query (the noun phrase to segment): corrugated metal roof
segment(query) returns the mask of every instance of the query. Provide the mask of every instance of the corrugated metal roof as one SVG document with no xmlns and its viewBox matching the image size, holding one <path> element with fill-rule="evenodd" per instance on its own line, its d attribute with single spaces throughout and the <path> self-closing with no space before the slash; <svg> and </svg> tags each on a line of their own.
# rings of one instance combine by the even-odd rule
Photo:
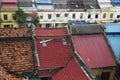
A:
<svg viewBox="0 0 120 80">
<path fill-rule="evenodd" d="M 43 45 L 45 44 L 41 42 L 44 40 L 40 39 L 36 39 L 37 51 L 39 56 L 40 66 L 39 68 L 52 68 L 63 67 L 69 60 L 72 55 L 72 52 L 69 44 L 68 43 L 69 43 L 67 39 L 67 43 L 66 45 L 63 44 L 62 39 L 50 39 L 52 40 L 48 39 L 49 40 L 51 40 L 46 42 L 46 44 L 45 42 L 46 46 Z"/>
<path fill-rule="evenodd" d="M 100 6 L 97 4 L 88 4 L 84 3 L 85 10 L 86 9 L 100 9 Z"/>
<path fill-rule="evenodd" d="M 32 7 L 33 5 L 32 4 L 32 0 L 18 0 L 18 6 L 21 7 Z"/>
<path fill-rule="evenodd" d="M 109 8 L 107 7 L 113 7 L 111 3 L 99 3 L 100 8 L 107 8 L 105 7 Z"/>
<path fill-rule="evenodd" d="M 98 0 L 98 5 L 99 3 L 100 8 L 108 7 L 112 7 L 111 0 Z"/>
<path fill-rule="evenodd" d="M 75 60 L 76 59 L 71 59 L 73 60 L 69 60 L 71 61 L 62 69 L 57 72 L 54 73 L 52 77 L 53 80 L 90 80 L 83 71 L 81 67 Z"/>
<path fill-rule="evenodd" d="M 120 2 L 120 0 L 111 0 L 112 3 L 116 3 Z"/>
<path fill-rule="evenodd" d="M 53 4 L 67 4 L 67 0 L 52 0 L 53 2 Z"/>
<path fill-rule="evenodd" d="M 84 9 L 84 5 L 82 4 L 69 4 L 70 8 L 73 9 Z"/>
<path fill-rule="evenodd" d="M 84 0 L 68 0 L 68 2 L 82 2 Z"/>
<path fill-rule="evenodd" d="M 52 75 L 50 71 L 48 70 L 42 70 L 44 71 L 39 71 L 38 73 L 39 77 L 48 77 Z"/>
<path fill-rule="evenodd" d="M 69 23 L 70 25 L 75 26 L 81 26 L 81 24 L 87 24 L 87 22 L 85 21 L 74 20 L 70 20 Z"/>
<path fill-rule="evenodd" d="M 97 0 L 98 2 L 103 3 L 103 2 L 106 3 L 111 3 L 111 0 Z"/>
<path fill-rule="evenodd" d="M 92 3 L 97 3 L 97 0 L 82 0 L 82 1 L 87 3 L 88 5 L 90 1 L 90 3 L 94 2 Z"/>
<path fill-rule="evenodd" d="M 120 24 L 118 23 L 112 23 L 110 24 L 106 24 L 104 25 L 106 29 L 105 32 L 108 33 L 117 33 L 115 32 L 120 33 Z"/>
<path fill-rule="evenodd" d="M 20 7 L 32 7 L 32 5 L 33 7 L 32 2 L 19 2 L 18 5 Z"/>
<path fill-rule="evenodd" d="M 53 4 L 55 10 L 56 9 L 68 9 L 68 5 L 66 4 Z"/>
<path fill-rule="evenodd" d="M 112 5 L 115 6 L 120 6 L 120 0 L 111 0 Z"/>
<path fill-rule="evenodd" d="M 79 25 L 81 26 L 78 26 L 74 27 L 76 26 L 71 27 L 72 31 L 73 36 L 74 35 L 87 34 L 96 34 L 103 33 L 103 31 L 101 27 L 101 25 L 96 25 L 84 24 Z"/>
<path fill-rule="evenodd" d="M 75 46 L 76 51 L 77 51 L 83 60 L 88 66 L 88 67 L 93 68 L 103 68 L 105 67 L 116 66 L 116 64 L 114 58 L 110 49 L 108 46 L 108 45 L 105 40 L 104 36 L 101 34 L 97 35 L 88 35 L 74 36 L 72 37 L 74 46 Z"/>
<path fill-rule="evenodd" d="M 100 9 L 99 4 L 98 6 L 97 0 L 83 0 L 83 2 L 85 9 Z"/>
<path fill-rule="evenodd" d="M 37 37 L 43 37 L 41 36 L 48 37 L 55 37 L 68 36 L 68 32 L 66 28 L 46 28 L 48 29 L 44 28 L 35 28 L 35 33 Z"/>
<path fill-rule="evenodd" d="M 53 0 L 36 0 L 37 3 L 48 3 L 49 4 L 50 3 L 51 5 L 52 1 Z"/>
<path fill-rule="evenodd" d="M 84 9 L 83 1 L 81 0 L 69 0 L 68 4 L 71 9 Z"/>
<path fill-rule="evenodd" d="M 43 5 L 37 4 L 37 8 L 39 9 L 43 9 L 43 10 L 47 9 L 51 9 L 52 10 L 53 9 L 53 5 L 49 5 L 45 4 Z"/>
<path fill-rule="evenodd" d="M 119 57 L 120 59 L 120 34 L 107 34 L 107 38 L 115 54 L 117 61 Z"/>
</svg>

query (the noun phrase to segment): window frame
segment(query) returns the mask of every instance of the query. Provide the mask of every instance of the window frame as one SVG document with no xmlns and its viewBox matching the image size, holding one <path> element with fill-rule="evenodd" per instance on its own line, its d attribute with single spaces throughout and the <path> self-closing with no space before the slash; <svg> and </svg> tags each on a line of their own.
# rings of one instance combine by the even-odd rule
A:
<svg viewBox="0 0 120 80">
<path fill-rule="evenodd" d="M 3 15 L 4 20 L 8 20 L 8 15 L 6 14 Z"/>
<path fill-rule="evenodd" d="M 48 19 L 51 19 L 52 17 L 52 15 L 50 14 L 48 14 Z"/>
<path fill-rule="evenodd" d="M 99 18 L 99 14 L 95 14 L 95 19 L 98 19 Z"/>
<path fill-rule="evenodd" d="M 89 14 L 88 13 L 88 17 L 86 18 L 91 19 L 91 16 L 93 15 Z"/>
<path fill-rule="evenodd" d="M 107 15 L 107 13 L 104 13 L 102 17 L 104 18 L 102 19 L 105 19 Z"/>
<path fill-rule="evenodd" d="M 112 19 L 114 15 L 113 13 L 110 13 L 110 19 Z"/>
<path fill-rule="evenodd" d="M 73 20 L 74 18 L 75 20 L 76 15 L 74 12 L 72 15 Z"/>
</svg>

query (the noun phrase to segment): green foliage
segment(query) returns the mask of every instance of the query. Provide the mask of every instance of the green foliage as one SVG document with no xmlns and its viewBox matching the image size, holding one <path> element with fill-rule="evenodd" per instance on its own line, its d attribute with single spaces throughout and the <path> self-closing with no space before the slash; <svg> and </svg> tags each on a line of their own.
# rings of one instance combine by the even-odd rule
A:
<svg viewBox="0 0 120 80">
<path fill-rule="evenodd" d="M 39 24 L 39 17 L 33 17 L 32 23 L 36 26 L 40 25 Z"/>
<path fill-rule="evenodd" d="M 26 21 L 27 16 L 22 9 L 18 8 L 18 9 L 15 13 L 14 15 L 13 13 L 13 19 L 17 22 L 19 26 L 25 26 L 23 25 L 27 22 Z"/>
</svg>

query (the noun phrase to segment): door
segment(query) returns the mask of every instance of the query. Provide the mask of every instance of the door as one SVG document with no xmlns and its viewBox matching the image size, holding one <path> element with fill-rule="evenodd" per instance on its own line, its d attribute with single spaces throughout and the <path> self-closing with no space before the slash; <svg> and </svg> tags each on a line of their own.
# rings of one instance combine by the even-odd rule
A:
<svg viewBox="0 0 120 80">
<path fill-rule="evenodd" d="M 104 80 L 109 80 L 110 74 L 110 72 L 103 72 L 101 76 L 101 79 Z"/>
</svg>

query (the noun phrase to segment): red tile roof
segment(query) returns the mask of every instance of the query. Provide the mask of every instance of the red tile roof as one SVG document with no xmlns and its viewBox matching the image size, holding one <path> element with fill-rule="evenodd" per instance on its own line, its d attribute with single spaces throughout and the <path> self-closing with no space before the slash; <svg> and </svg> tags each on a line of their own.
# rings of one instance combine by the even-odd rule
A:
<svg viewBox="0 0 120 80">
<path fill-rule="evenodd" d="M 38 37 L 44 37 L 42 36 L 47 37 L 57 37 L 55 36 L 59 37 L 64 36 L 68 36 L 68 33 L 66 28 L 47 28 L 49 29 L 41 28 L 35 28 L 35 35 Z"/>
<path fill-rule="evenodd" d="M 0 80 L 23 80 L 23 78 L 15 76 L 15 75 L 7 73 L 5 69 L 1 66 L 0 67 Z"/>
<path fill-rule="evenodd" d="M 13 2 L 17 2 L 17 0 L 2 0 L 2 2 L 9 2 L 7 3 Z"/>
<path fill-rule="evenodd" d="M 2 7 L 3 8 L 11 8 L 9 7 L 13 8 L 17 8 L 17 4 L 4 4 L 3 2 Z"/>
<path fill-rule="evenodd" d="M 12 37 L 10 38 L 15 37 L 31 37 L 30 28 L 0 28 L 0 38 L 7 38 Z"/>
<path fill-rule="evenodd" d="M 115 66 L 116 64 L 113 56 L 111 51 L 110 50 L 109 46 L 108 45 L 105 40 L 104 36 L 101 34 L 99 35 L 87 35 L 77 36 L 73 36 L 73 43 L 75 47 L 76 50 L 87 65 L 91 68 L 97 68 Z"/>
<path fill-rule="evenodd" d="M 43 45 L 39 42 L 42 40 L 36 39 L 37 50 L 38 52 L 40 64 L 40 68 L 55 68 L 64 66 L 72 55 L 72 51 L 71 51 L 69 43 L 67 45 L 63 45 L 62 40 L 63 39 L 54 39 L 45 43 L 48 45 L 44 46 L 41 46 Z"/>
<path fill-rule="evenodd" d="M 32 50 L 32 41 L 30 37 L 31 37 L 30 28 L 0 28 L 0 64 L 12 71 L 27 71 L 27 70 L 29 71 L 33 69 L 34 69 L 33 59 Z"/>
<path fill-rule="evenodd" d="M 1 41 L 0 39 L 0 64 L 4 65 L 3 66 L 8 68 L 9 70 L 14 71 L 26 71 L 26 70 L 30 71 L 30 70 L 34 69 L 33 61 L 32 50 L 31 46 L 32 46 L 31 40 L 25 39 L 21 39 L 17 38 L 20 40 L 13 40 L 15 39 Z"/>
<path fill-rule="evenodd" d="M 86 75 L 83 71 L 81 66 L 78 64 L 74 58 L 72 58 L 68 64 L 62 69 L 54 73 L 52 77 L 53 80 L 91 80 L 87 77 L 89 76 L 86 76 Z"/>
<path fill-rule="evenodd" d="M 37 17 L 38 15 L 38 14 L 34 12 L 32 13 L 27 13 L 28 16 L 33 17 Z"/>
</svg>

